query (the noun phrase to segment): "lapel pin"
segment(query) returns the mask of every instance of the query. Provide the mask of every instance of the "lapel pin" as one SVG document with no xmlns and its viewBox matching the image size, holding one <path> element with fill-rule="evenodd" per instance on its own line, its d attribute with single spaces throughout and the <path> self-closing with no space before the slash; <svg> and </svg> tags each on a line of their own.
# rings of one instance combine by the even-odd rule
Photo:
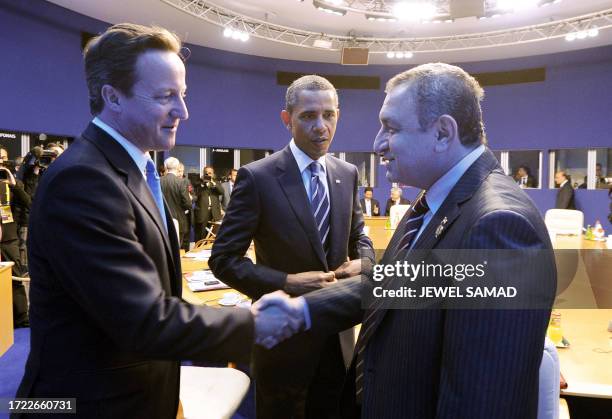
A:
<svg viewBox="0 0 612 419">
<path fill-rule="evenodd" d="M 440 224 L 436 229 L 435 233 L 435 237 L 438 238 L 442 233 L 444 229 L 444 227 L 448 220 L 447 217 L 444 217 Z"/>
<path fill-rule="evenodd" d="M 340 184 L 341 182 L 341 180 L 339 179 L 335 179 L 335 183 Z"/>
</svg>

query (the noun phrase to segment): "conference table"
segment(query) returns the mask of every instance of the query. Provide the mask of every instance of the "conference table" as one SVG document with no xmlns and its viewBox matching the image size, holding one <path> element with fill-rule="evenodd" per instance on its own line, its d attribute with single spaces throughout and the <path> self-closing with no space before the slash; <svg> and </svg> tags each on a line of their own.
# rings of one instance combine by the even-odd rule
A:
<svg viewBox="0 0 612 419">
<path fill-rule="evenodd" d="M 560 308 L 563 334 L 570 343 L 569 348 L 559 348 L 558 351 L 562 373 L 568 383 L 567 389 L 561 391 L 566 395 L 612 399 L 612 333 L 607 331 L 608 323 L 612 321 L 612 309 L 582 309 Z M 375 249 L 385 249 L 395 231 L 386 227 L 388 217 L 365 217 L 366 232 L 373 241 Z M 568 249 L 591 250 L 606 252 L 608 256 L 612 251 L 605 249 L 605 242 L 590 241 L 580 237 L 557 236 L 553 242 L 555 249 Z M 193 304 L 201 305 L 216 306 L 225 293 L 235 291 L 230 289 L 199 292 L 193 292 L 188 288 L 186 279 L 183 278 L 183 299 Z M 182 266 L 184 274 L 198 270 L 209 269 L 206 261 L 182 257 Z M 560 296 L 584 293 L 585 285 L 578 282 L 571 284 Z M 577 273 L 586 272 L 582 258 L 578 257 Z M 592 300 L 593 306 L 597 307 L 592 295 L 587 297 Z M 252 248 L 250 257 L 254 258 Z"/>
</svg>

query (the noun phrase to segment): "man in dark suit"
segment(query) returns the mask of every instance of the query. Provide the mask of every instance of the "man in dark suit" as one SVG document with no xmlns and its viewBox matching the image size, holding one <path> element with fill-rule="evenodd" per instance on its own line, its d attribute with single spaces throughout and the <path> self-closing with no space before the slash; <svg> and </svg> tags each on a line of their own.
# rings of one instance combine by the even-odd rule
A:
<svg viewBox="0 0 612 419">
<path fill-rule="evenodd" d="M 355 350 L 356 355 L 344 389 L 342 403 L 344 416 L 354 418 L 462 418 L 479 419 L 502 418 L 522 419 L 537 418 L 538 374 L 549 315 L 554 295 L 556 273 L 550 240 L 541 216 L 529 197 L 504 173 L 494 156 L 486 147 L 480 104 L 483 92 L 477 81 L 458 67 L 438 63 L 418 66 L 391 79 L 387 85 L 387 96 L 380 112 L 381 127 L 373 148 L 385 162 L 388 180 L 424 189 L 398 227 L 381 261 L 383 267 L 407 261 L 425 266 L 443 255 L 442 250 L 453 249 L 450 254 L 459 258 L 453 266 L 462 267 L 462 255 L 470 249 L 499 249 L 500 256 L 488 261 L 483 278 L 476 279 L 471 285 L 481 284 L 485 280 L 498 285 L 521 283 L 522 309 L 491 309 L 509 304 L 513 300 L 423 299 L 424 306 L 410 306 L 410 298 L 404 299 L 406 309 L 399 309 L 390 299 L 370 297 L 365 312 L 361 309 L 361 291 L 370 296 L 377 289 L 363 286 L 360 278 L 350 279 L 289 301 L 281 294 L 266 296 L 257 303 L 259 311 L 277 303 L 293 307 L 296 318 L 309 313 L 304 322 L 310 333 L 333 332 L 362 320 L 361 332 Z M 445 285 L 446 281 L 439 275 L 433 278 L 419 277 L 415 286 Z M 504 257 L 517 254 L 519 249 L 536 258 Z M 451 272 L 448 284 L 461 283 Z M 472 309 L 457 309 L 466 303 Z M 392 278 L 386 285 L 397 285 Z"/>
<path fill-rule="evenodd" d="M 515 177 L 515 182 L 522 188 L 536 188 L 536 183 L 534 178 L 531 174 L 531 171 L 529 167 L 525 165 L 522 165 L 518 167 Z"/>
<path fill-rule="evenodd" d="M 119 23 L 89 42 L 85 49 L 85 68 L 93 120 L 62 156 L 50 166 L 41 179 L 30 217 L 29 255 L 31 283 L 31 349 L 17 397 L 76 398 L 76 418 L 176 418 L 179 401 L 179 375 L 181 358 L 217 361 L 248 360 L 254 337 L 262 338 L 275 327 L 283 328 L 287 320 L 245 310 L 226 311 L 188 304 L 181 299 L 181 271 L 177 239 L 170 213 L 164 204 L 155 166 L 149 155 L 150 150 L 168 150 L 174 146 L 177 127 L 188 115 L 184 100 L 185 87 L 185 67 L 179 53 L 181 46 L 179 38 L 164 29 Z"/>
<path fill-rule="evenodd" d="M 390 211 L 392 206 L 397 205 L 409 205 L 410 201 L 402 196 L 402 189 L 398 187 L 393 187 L 390 193 L 390 197 L 386 203 L 385 216 L 390 216 Z"/>
<path fill-rule="evenodd" d="M 293 137 L 288 146 L 273 155 L 240 168 L 229 206 L 214 244 L 209 264 L 215 275 L 227 284 L 256 299 L 269 292 L 282 289 L 293 296 L 326 286 L 336 278 L 357 274 L 360 268 L 359 250 L 372 248 L 371 242 L 363 232 L 364 224 L 358 197 L 358 173 L 356 167 L 326 154 L 333 138 L 339 113 L 337 94 L 330 82 L 320 76 L 305 76 L 293 82 L 286 92 L 286 108 L 281 113 L 281 119 Z M 282 344 L 270 351 L 256 349 L 254 356 L 254 372 L 256 383 L 257 413 L 260 418 L 318 418 L 333 417 L 335 405 L 346 370 L 344 365 L 338 336 L 318 337 L 307 334 Z M 256 264 L 244 256 L 252 240 L 255 244 Z"/>
<path fill-rule="evenodd" d="M 187 181 L 178 175 L 180 166 L 179 160 L 174 157 L 169 157 L 163 162 L 166 169 L 166 174 L 160 180 L 163 195 L 170 213 L 172 217 L 178 221 L 179 229 L 179 245 L 184 247 L 186 241 L 185 236 L 189 234 L 189 225 L 186 211 L 191 210 L 191 199 L 189 195 Z M 184 250 L 189 250 L 188 247 Z"/>
<path fill-rule="evenodd" d="M 565 171 L 558 171 L 555 175 L 555 183 L 560 186 L 557 195 L 555 208 L 560 209 L 576 209 L 574 199 L 574 190 L 571 184 Z"/>
<path fill-rule="evenodd" d="M 380 216 L 380 206 L 379 201 L 373 198 L 373 189 L 370 187 L 366 187 L 364 190 L 364 198 L 360 200 L 360 203 L 363 214 L 369 216 Z"/>
<path fill-rule="evenodd" d="M 238 171 L 235 169 L 231 169 L 228 181 L 222 183 L 223 190 L 223 194 L 221 202 L 223 212 L 227 210 L 227 206 L 229 205 L 230 198 L 234 188 Z"/>
<path fill-rule="evenodd" d="M 207 235 L 207 228 L 210 222 L 215 222 L 220 220 L 222 216 L 221 199 L 224 192 L 222 185 L 215 177 L 214 169 L 210 166 L 206 166 L 203 171 L 203 175 L 195 190 L 196 198 L 196 203 L 194 211 L 194 230 L 196 242 Z"/>
</svg>

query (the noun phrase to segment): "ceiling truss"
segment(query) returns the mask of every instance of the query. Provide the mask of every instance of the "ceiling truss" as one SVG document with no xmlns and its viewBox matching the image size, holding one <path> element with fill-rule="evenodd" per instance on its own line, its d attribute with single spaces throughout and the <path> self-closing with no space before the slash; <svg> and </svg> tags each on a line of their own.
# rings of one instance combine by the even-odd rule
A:
<svg viewBox="0 0 612 419">
<path fill-rule="evenodd" d="M 612 28 L 612 8 L 563 20 L 559 20 L 536 25 L 495 31 L 448 36 L 424 38 L 381 38 L 360 36 L 356 34 L 346 35 L 339 35 L 313 32 L 274 24 L 237 13 L 204 0 L 159 0 L 210 24 L 224 28 L 229 27 L 247 32 L 250 36 L 270 41 L 304 48 L 321 49 L 313 45 L 313 41 L 322 39 L 331 42 L 331 47 L 325 49 L 331 51 L 338 51 L 345 47 L 368 47 L 370 53 L 383 54 L 390 51 L 433 52 L 445 52 L 497 47 L 536 42 L 565 37 L 569 33 L 597 27 L 600 31 Z M 374 1 L 360 1 L 364 3 L 377 3 Z"/>
</svg>

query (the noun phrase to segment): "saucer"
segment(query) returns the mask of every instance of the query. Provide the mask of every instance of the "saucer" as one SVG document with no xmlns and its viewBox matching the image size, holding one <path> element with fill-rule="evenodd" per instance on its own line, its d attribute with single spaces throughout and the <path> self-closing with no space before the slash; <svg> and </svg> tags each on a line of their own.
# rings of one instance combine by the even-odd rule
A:
<svg viewBox="0 0 612 419">
<path fill-rule="evenodd" d="M 237 305 L 240 301 L 240 299 L 220 299 L 218 302 L 219 305 L 228 307 Z"/>
</svg>

